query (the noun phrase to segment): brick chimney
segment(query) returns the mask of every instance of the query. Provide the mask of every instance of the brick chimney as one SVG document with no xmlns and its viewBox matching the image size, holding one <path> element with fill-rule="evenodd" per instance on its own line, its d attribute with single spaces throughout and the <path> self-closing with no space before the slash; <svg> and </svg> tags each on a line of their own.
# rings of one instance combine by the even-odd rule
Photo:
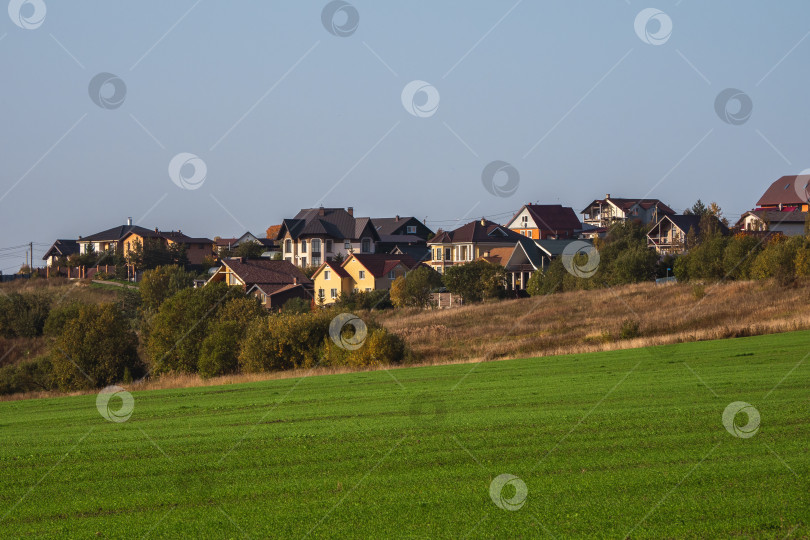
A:
<svg viewBox="0 0 810 540">
<path fill-rule="evenodd" d="M 319 210 L 318 211 L 318 215 L 321 216 L 325 216 L 325 210 L 323 206 L 320 206 Z"/>
<path fill-rule="evenodd" d="M 347 213 L 351 216 L 353 217 L 353 207 L 348 207 L 347 209 Z"/>
<path fill-rule="evenodd" d="M 400 218 L 399 214 L 398 216 L 397 214 L 395 217 L 395 222 L 399 222 Z"/>
<path fill-rule="evenodd" d="M 609 194 L 608 192 L 605 196 L 605 199 L 609 199 L 611 196 L 610 192 Z"/>
</svg>

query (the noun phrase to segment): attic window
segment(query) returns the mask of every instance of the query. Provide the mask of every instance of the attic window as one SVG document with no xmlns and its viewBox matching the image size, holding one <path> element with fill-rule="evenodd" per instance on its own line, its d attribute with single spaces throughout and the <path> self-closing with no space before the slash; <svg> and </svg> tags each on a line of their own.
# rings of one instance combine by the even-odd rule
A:
<svg viewBox="0 0 810 540">
<path fill-rule="evenodd" d="M 787 190 L 790 186 L 790 184 L 786 184 L 784 187 L 784 190 Z"/>
</svg>

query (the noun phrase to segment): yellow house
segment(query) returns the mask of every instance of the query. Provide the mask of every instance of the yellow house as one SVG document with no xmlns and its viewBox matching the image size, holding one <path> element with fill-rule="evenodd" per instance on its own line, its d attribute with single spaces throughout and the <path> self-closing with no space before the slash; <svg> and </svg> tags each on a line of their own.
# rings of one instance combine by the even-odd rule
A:
<svg viewBox="0 0 810 540">
<path fill-rule="evenodd" d="M 125 256 L 137 250 L 138 246 L 147 250 L 150 242 L 160 243 L 165 249 L 175 245 L 181 245 L 185 246 L 187 258 L 190 264 L 202 264 L 206 258 L 213 258 L 216 254 L 216 244 L 213 240 L 206 238 L 192 238 L 179 231 L 160 231 L 157 227 L 154 231 L 146 230 L 128 232 L 122 240 L 123 252 Z"/>
<path fill-rule="evenodd" d="M 325 304 L 335 303 L 343 295 L 347 295 L 353 292 L 369 292 L 377 290 L 388 290 L 395 279 L 405 274 L 419 264 L 407 255 L 381 254 L 350 254 L 341 265 L 331 261 L 324 262 L 311 277 L 314 283 L 317 302 Z"/>
</svg>

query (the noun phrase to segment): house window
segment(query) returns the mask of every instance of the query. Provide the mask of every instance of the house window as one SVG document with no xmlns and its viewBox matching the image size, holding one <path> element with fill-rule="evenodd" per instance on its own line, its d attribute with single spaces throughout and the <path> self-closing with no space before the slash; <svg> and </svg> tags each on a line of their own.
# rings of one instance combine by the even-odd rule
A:
<svg viewBox="0 0 810 540">
<path fill-rule="evenodd" d="M 332 253 L 333 251 L 333 241 L 329 239 L 328 238 L 325 242 L 326 252 L 328 253 Z"/>
<path fill-rule="evenodd" d="M 318 239 L 313 239 L 311 242 L 312 246 L 311 244 L 313 254 L 315 253 L 319 253 L 321 250 L 321 241 Z"/>
<path fill-rule="evenodd" d="M 302 267 L 306 267 L 307 265 L 307 258 L 305 257 L 301 257 L 300 260 L 300 264 Z"/>
<path fill-rule="evenodd" d="M 322 288 L 321 287 L 318 291 L 318 295 L 319 299 L 324 299 L 325 293 L 324 289 Z"/>
<path fill-rule="evenodd" d="M 329 281 L 331 272 L 328 270 L 327 269 L 324 273 L 324 279 Z"/>
<path fill-rule="evenodd" d="M 285 253 L 292 253 L 292 240 L 288 239 L 286 240 L 285 241 Z"/>
<path fill-rule="evenodd" d="M 365 279 L 365 272 L 364 270 L 360 270 L 359 273 L 359 279 Z"/>
<path fill-rule="evenodd" d="M 361 249 L 362 253 L 369 253 L 371 250 L 371 243 L 370 239 L 366 238 L 365 237 L 362 241 L 362 245 Z"/>
<path fill-rule="evenodd" d="M 353 290 L 354 293 L 358 293 L 359 292 L 359 288 L 356 288 L 356 286 Z"/>
<path fill-rule="evenodd" d="M 332 288 L 330 291 L 330 295 L 332 299 L 336 299 L 338 295 L 337 290 L 336 288 Z"/>
<path fill-rule="evenodd" d="M 351 241 L 349 240 L 345 240 L 344 243 L 344 247 L 346 250 L 350 250 L 352 246 L 351 245 Z"/>
<path fill-rule="evenodd" d="M 304 240 L 302 240 L 301 243 L 301 251 L 302 253 L 306 253 L 307 251 L 307 242 Z"/>
<path fill-rule="evenodd" d="M 524 215 L 523 217 L 522 215 L 522 223 L 524 227 L 527 226 L 528 222 L 528 216 Z"/>
<path fill-rule="evenodd" d="M 406 233 L 409 234 L 416 234 L 417 230 L 417 227 L 415 226 L 406 226 Z"/>
<path fill-rule="evenodd" d="M 365 291 L 365 292 L 369 293 L 367 292 L 371 292 L 372 289 L 370 288 L 366 288 Z"/>
<path fill-rule="evenodd" d="M 448 261 L 452 260 L 452 249 L 450 248 L 445 248 L 445 260 L 449 260 Z"/>
<path fill-rule="evenodd" d="M 285 261 L 289 263 L 292 263 L 292 258 L 290 257 L 285 257 Z"/>
<path fill-rule="evenodd" d="M 312 265 L 315 266 L 320 266 L 321 262 L 321 258 L 319 257 L 314 257 L 313 255 L 312 261 Z"/>
<path fill-rule="evenodd" d="M 395 271 L 393 270 L 391 270 L 388 275 L 389 279 L 395 279 Z"/>
</svg>

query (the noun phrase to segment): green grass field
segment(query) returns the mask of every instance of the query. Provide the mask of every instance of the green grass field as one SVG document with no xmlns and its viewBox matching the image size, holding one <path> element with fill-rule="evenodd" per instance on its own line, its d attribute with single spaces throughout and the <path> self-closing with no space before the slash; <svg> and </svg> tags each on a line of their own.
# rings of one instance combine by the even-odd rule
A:
<svg viewBox="0 0 810 540">
<path fill-rule="evenodd" d="M 809 536 L 810 364 L 810 332 L 794 333 L 648 349 L 303 378 L 238 385 L 134 393 L 134 412 L 128 421 L 117 423 L 102 419 L 93 396 L 0 403 L 0 537 L 286 538 L 290 537 L 437 538 L 623 537 L 640 538 L 800 538 Z M 760 430 L 750 438 L 734 437 L 722 424 L 723 409 L 736 400 L 751 403 L 761 414 Z M 498 508 L 489 495 L 492 480 L 505 472 L 519 477 L 528 489 L 524 505 L 514 512 Z M 513 483 L 500 493 L 507 500 L 518 494 Z"/>
</svg>

